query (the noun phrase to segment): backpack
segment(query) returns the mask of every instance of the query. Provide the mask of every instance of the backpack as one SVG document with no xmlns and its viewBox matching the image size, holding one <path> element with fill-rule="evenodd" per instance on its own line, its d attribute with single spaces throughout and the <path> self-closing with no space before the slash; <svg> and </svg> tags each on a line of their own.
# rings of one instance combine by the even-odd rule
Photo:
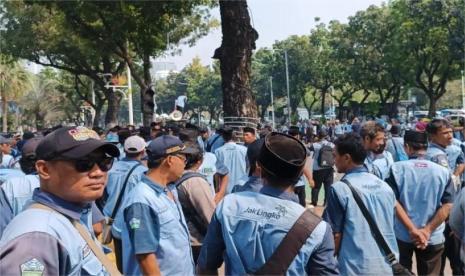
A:
<svg viewBox="0 0 465 276">
<path fill-rule="evenodd" d="M 334 166 L 335 162 L 334 160 L 333 149 L 330 145 L 331 144 L 322 144 L 322 146 L 319 152 L 319 155 L 317 159 L 318 165 L 319 166 L 323 168 L 331 168 Z"/>
<path fill-rule="evenodd" d="M 208 225 L 205 225 L 197 211 L 193 208 L 189 208 L 183 204 L 181 204 L 182 209 L 186 220 L 192 222 L 195 227 L 200 234 L 204 236 L 206 235 Z M 200 177 L 206 181 L 208 184 L 208 182 L 204 175 L 200 173 L 196 172 L 186 172 L 175 182 L 175 186 L 178 190 L 181 184 L 185 181 L 191 178 L 196 177 Z"/>
</svg>

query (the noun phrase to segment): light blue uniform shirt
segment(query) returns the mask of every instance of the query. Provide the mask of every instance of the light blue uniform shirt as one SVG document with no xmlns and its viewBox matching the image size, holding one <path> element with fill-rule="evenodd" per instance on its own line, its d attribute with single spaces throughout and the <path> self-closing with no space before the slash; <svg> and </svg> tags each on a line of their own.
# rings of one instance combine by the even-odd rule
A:
<svg viewBox="0 0 465 276">
<path fill-rule="evenodd" d="M 425 158 L 444 167 L 451 169 L 449 166 L 449 161 L 447 156 L 446 149 L 441 146 L 434 143 L 429 143 L 429 144 Z"/>
<path fill-rule="evenodd" d="M 104 267 L 72 224 L 69 218 L 79 221 L 86 211 L 90 214 L 87 208 L 63 200 L 55 196 L 36 189 L 33 196 L 33 201 L 41 203 L 57 211 L 37 209 L 27 209 L 14 218 L 5 230 L 0 241 L 0 270 L 3 275 L 17 275 L 28 272 L 43 275 L 109 275 Z M 90 232 L 86 234 L 93 236 Z"/>
<path fill-rule="evenodd" d="M 261 189 L 259 193 L 250 191 L 235 193 L 226 196 L 217 207 L 204 240 L 199 259 L 199 267 L 214 270 L 221 266 L 224 257 L 226 275 L 243 275 L 257 271 L 271 256 L 287 233 L 305 209 L 294 201 L 299 200 L 295 194 L 283 192 L 266 186 Z M 321 220 L 288 268 L 287 275 L 338 275 L 337 264 L 334 258 L 334 244 L 330 226 Z"/>
<path fill-rule="evenodd" d="M 14 165 L 15 159 L 12 155 L 8 154 L 3 154 L 2 157 L 0 165 L 0 168 L 12 168 Z"/>
<path fill-rule="evenodd" d="M 225 142 L 222 136 L 218 134 L 214 134 L 214 135 L 207 139 L 207 142 L 205 146 L 206 152 L 208 148 L 208 145 L 212 145 L 210 146 L 210 150 L 209 152 L 215 153 L 216 150 L 225 144 Z"/>
<path fill-rule="evenodd" d="M 176 187 L 171 185 L 167 187 L 163 187 L 144 176 L 141 180 L 128 195 L 123 206 L 123 210 L 122 215 L 118 216 L 116 221 L 123 220 L 122 227 L 123 269 L 124 275 L 142 275 L 135 255 L 140 254 L 155 253 L 159 266 L 162 275 L 194 275 L 194 264 L 191 249 L 189 232 L 177 195 Z M 171 200 L 167 195 L 168 189 L 174 194 L 175 201 Z"/>
<path fill-rule="evenodd" d="M 350 188 L 345 183 L 339 181 L 330 186 L 326 208 L 323 215 L 324 220 L 330 223 L 334 232 L 343 234 L 342 236 L 338 258 L 339 268 L 341 275 L 392 275 L 392 269 L 383 252 L 378 246 L 370 229 L 369 225 L 353 197 Z M 398 258 L 398 248 L 394 230 L 395 205 L 396 201 L 394 193 L 390 187 L 386 183 L 367 171 L 366 167 L 362 166 L 349 172 L 344 176 L 359 193 L 365 205 L 376 222 L 390 248 Z"/>
<path fill-rule="evenodd" d="M 458 164 L 463 164 L 464 160 L 463 153 L 460 146 L 456 146 L 455 144 L 452 144 L 445 148 L 446 155 L 447 153 L 448 166 L 451 172 L 454 172 Z"/>
<path fill-rule="evenodd" d="M 456 199 L 450 214 L 449 220 L 449 224 L 455 235 L 459 237 L 462 243 L 461 250 L 461 254 L 462 260 L 465 259 L 465 188 L 463 188 Z"/>
<path fill-rule="evenodd" d="M 246 158 L 247 148 L 241 145 L 238 145 L 233 142 L 228 142 L 221 147 L 216 150 L 215 153 L 217 160 L 217 168 L 223 165 L 227 167 L 229 172 L 228 177 L 228 186 L 226 190 L 226 194 L 229 194 L 240 179 L 247 176 L 246 162 Z"/>
<path fill-rule="evenodd" d="M 20 170 L 16 169 L 15 169 L 0 168 L 0 185 L 10 178 L 13 177 L 17 177 L 26 175 Z"/>
<path fill-rule="evenodd" d="M 13 177 L 4 182 L 1 187 L 4 191 L 7 199 L 12 209 L 14 216 L 18 215 L 32 198 L 33 191 L 40 186 L 40 182 L 38 174 L 32 174 L 18 177 Z"/>
<path fill-rule="evenodd" d="M 390 152 L 386 151 L 385 151 L 381 154 L 376 155 L 372 152 L 369 152 L 366 158 L 364 163 L 370 173 L 374 174 L 382 180 L 386 179 L 389 176 L 390 168 L 394 162 L 393 158 Z"/>
<path fill-rule="evenodd" d="M 404 139 L 401 137 L 390 137 L 392 138 L 387 141 L 386 150 L 391 153 L 391 155 L 396 162 L 399 161 L 404 161 L 408 159 L 406 152 L 405 154 L 404 145 Z M 405 157 L 405 159 L 403 160 L 398 160 L 399 157 Z"/>
<path fill-rule="evenodd" d="M 439 208 L 444 204 L 453 202 L 454 196 L 454 187 L 449 170 L 439 165 L 428 160 L 416 159 L 397 162 L 392 166 L 390 176 L 387 180 L 388 184 L 392 187 L 397 199 L 405 210 L 415 226 L 419 229 L 424 227 L 434 216 Z M 412 243 L 409 232 L 401 221 L 396 217 L 395 224 L 396 238 L 407 243 Z M 445 239 L 443 234 L 445 227 L 444 221 L 431 234 L 428 244 L 434 245 L 443 243 Z"/>
<path fill-rule="evenodd" d="M 259 192 L 263 187 L 263 183 L 261 178 L 256 176 L 249 176 L 246 181 L 242 184 L 235 185 L 232 191 L 232 193 L 247 191 Z"/>
<path fill-rule="evenodd" d="M 108 196 L 104 207 L 103 212 L 106 217 L 110 217 L 112 213 L 116 203 L 118 197 L 122 189 L 125 180 L 130 170 L 136 165 L 138 165 L 133 171 L 130 176 L 127 183 L 125 190 L 125 194 L 121 202 L 124 202 L 125 195 L 127 195 L 141 179 L 143 175 L 148 169 L 144 166 L 143 166 L 141 162 L 137 160 L 132 160 L 125 158 L 120 161 L 116 162 L 108 173 L 108 177 L 107 184 L 105 190 Z M 119 213 L 121 209 L 121 205 L 120 204 L 120 208 Z"/>
</svg>

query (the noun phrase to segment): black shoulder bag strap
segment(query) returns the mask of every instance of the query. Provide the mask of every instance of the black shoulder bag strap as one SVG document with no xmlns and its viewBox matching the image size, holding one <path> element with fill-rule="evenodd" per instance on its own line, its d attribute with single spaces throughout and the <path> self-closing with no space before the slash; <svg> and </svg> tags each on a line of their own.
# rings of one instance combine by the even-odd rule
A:
<svg viewBox="0 0 465 276">
<path fill-rule="evenodd" d="M 321 221 L 321 219 L 310 211 L 307 208 L 297 220 L 271 256 L 262 267 L 251 275 L 285 275 L 290 265 L 308 238 L 312 233 L 316 227 Z"/>
<path fill-rule="evenodd" d="M 122 199 L 127 185 L 127 183 L 132 173 L 137 167 L 141 165 L 142 164 L 138 163 L 131 168 L 125 178 L 123 185 L 119 194 L 113 210 L 110 217 L 110 223 L 111 225 L 115 217 L 121 204 Z"/>
<path fill-rule="evenodd" d="M 366 220 L 369 225 L 370 229 L 374 236 L 376 242 L 378 246 L 385 254 L 388 261 L 391 265 L 397 263 L 396 257 L 392 251 L 387 243 L 378 227 L 361 198 L 358 192 L 351 184 L 347 179 L 342 179 L 341 181 L 347 184 L 350 189 L 355 200 L 362 213 Z"/>
<path fill-rule="evenodd" d="M 221 135 L 219 135 L 215 137 L 211 142 L 212 143 L 208 143 L 208 140 L 207 143 L 206 150 L 207 152 L 211 152 L 211 148 L 216 141 L 218 140 Z"/>
</svg>

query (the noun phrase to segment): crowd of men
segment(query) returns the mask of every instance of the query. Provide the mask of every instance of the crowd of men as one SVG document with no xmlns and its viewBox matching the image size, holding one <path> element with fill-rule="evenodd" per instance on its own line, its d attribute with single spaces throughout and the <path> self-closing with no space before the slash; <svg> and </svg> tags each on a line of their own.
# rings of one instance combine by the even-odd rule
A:
<svg viewBox="0 0 465 276">
<path fill-rule="evenodd" d="M 191 125 L 168 125 L 154 122 L 149 128 L 115 127 L 107 131 L 82 127 L 58 127 L 39 133 L 26 132 L 22 136 L 0 137 L 0 275 L 215 275 L 223 264 L 225 275 L 407 275 L 414 270 L 420 275 L 443 275 L 447 258 L 454 275 L 465 275 L 465 235 L 464 142 L 453 138 L 454 129 L 446 119 L 437 118 L 426 124 L 403 126 L 395 120 L 388 123 L 373 120 L 361 122 L 356 119 L 351 123 L 301 124 L 275 132 L 271 127 L 234 129 L 226 126 L 215 130 Z M 311 211 L 316 205 L 325 209 L 321 218 Z M 114 252 L 116 262 L 110 261 L 107 254 Z M 310 186 L 311 194 L 307 203 L 306 186 Z M 416 258 L 416 270 L 412 266 L 413 253 Z M 320 198 L 322 187 L 325 198 Z"/>
</svg>

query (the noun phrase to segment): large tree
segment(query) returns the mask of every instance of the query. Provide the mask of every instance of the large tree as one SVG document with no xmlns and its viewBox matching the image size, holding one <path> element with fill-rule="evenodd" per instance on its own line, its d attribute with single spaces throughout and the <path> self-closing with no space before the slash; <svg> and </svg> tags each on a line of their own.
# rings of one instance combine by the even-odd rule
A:
<svg viewBox="0 0 465 276">
<path fill-rule="evenodd" d="M 216 50 L 213 57 L 220 60 L 223 95 L 223 108 L 225 117 L 242 117 L 257 118 L 257 106 L 250 86 L 251 64 L 251 60 L 252 52 L 255 48 L 255 42 L 258 37 L 258 34 L 251 24 L 246 0 L 228 1 L 230 0 L 219 0 L 223 38 L 221 46 Z"/>
<path fill-rule="evenodd" d="M 461 0 L 438 1 L 434 0 L 419 0 L 413 1 L 397 0 L 391 2 L 391 16 L 396 23 L 395 34 L 395 40 L 401 50 L 408 54 L 408 58 L 402 61 L 409 64 L 413 74 L 413 78 L 409 79 L 410 83 L 422 90 L 429 99 L 429 116 L 435 115 L 437 101 L 447 92 L 446 87 L 447 81 L 459 76 L 461 63 L 463 65 L 463 55 L 465 40 L 464 28 L 465 16 L 465 2 Z"/>
</svg>

